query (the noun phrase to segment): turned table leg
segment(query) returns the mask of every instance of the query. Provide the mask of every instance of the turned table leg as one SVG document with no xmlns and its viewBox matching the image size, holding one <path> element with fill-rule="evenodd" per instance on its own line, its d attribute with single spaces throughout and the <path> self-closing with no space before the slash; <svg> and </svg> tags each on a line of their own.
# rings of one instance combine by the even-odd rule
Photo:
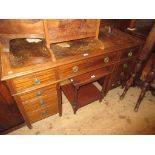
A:
<svg viewBox="0 0 155 155">
<path fill-rule="evenodd" d="M 147 76 L 145 81 L 143 82 L 142 86 L 141 90 L 142 89 L 141 93 L 139 97 L 135 107 L 134 110 L 136 113 L 138 110 L 142 100 L 145 95 L 146 91 L 150 89 L 151 87 L 151 83 L 154 81 L 155 77 L 155 62 L 152 68 L 152 69 Z M 153 89 L 152 87 L 151 91 Z"/>
<path fill-rule="evenodd" d="M 138 80 L 140 76 L 139 76 L 141 71 L 142 65 L 142 61 L 140 60 L 139 59 L 137 63 L 134 71 L 130 78 L 126 83 L 125 88 L 121 96 L 120 97 L 121 101 L 123 99 L 127 92 L 130 87 L 134 84 L 136 80 Z"/>
</svg>

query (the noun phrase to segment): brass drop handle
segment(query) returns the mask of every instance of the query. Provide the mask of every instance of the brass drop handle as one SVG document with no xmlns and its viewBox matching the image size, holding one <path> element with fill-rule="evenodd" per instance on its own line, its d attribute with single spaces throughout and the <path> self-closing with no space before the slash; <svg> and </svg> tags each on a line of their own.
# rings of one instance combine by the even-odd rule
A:
<svg viewBox="0 0 155 155">
<path fill-rule="evenodd" d="M 78 66 L 73 66 L 72 70 L 74 73 L 78 72 L 79 68 Z"/>
<path fill-rule="evenodd" d="M 124 76 L 124 72 L 122 72 L 121 71 L 120 76 Z"/>
<path fill-rule="evenodd" d="M 40 107 L 43 107 L 45 104 L 44 100 L 39 100 L 39 103 Z"/>
<path fill-rule="evenodd" d="M 109 61 L 109 57 L 105 57 L 104 60 L 105 63 L 108 63 Z"/>
<path fill-rule="evenodd" d="M 32 81 L 34 81 L 34 84 L 40 84 L 40 80 L 36 78 Z"/>
<path fill-rule="evenodd" d="M 44 93 L 40 90 L 36 92 L 36 96 L 40 96 Z"/>
<path fill-rule="evenodd" d="M 42 114 L 43 119 L 44 118 L 48 116 L 48 112 L 47 111 L 43 111 Z"/>
<path fill-rule="evenodd" d="M 132 57 L 133 54 L 131 50 L 128 54 L 128 57 Z"/>
</svg>

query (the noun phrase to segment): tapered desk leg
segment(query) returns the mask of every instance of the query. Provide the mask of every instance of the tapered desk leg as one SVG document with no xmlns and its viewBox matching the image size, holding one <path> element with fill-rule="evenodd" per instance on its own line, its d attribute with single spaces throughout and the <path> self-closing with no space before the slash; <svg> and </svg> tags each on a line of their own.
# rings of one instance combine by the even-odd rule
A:
<svg viewBox="0 0 155 155">
<path fill-rule="evenodd" d="M 75 88 L 74 93 L 74 100 L 72 104 L 74 113 L 75 115 L 78 108 L 78 104 L 77 106 L 78 102 L 78 91 L 79 87 L 75 87 L 74 90 Z"/>
<path fill-rule="evenodd" d="M 58 105 L 59 115 L 61 118 L 62 114 L 62 92 L 61 87 L 59 83 L 57 83 L 57 91 L 58 101 Z"/>
<path fill-rule="evenodd" d="M 102 102 L 103 99 L 106 94 L 106 89 L 108 81 L 109 76 L 106 76 L 102 85 L 101 95 L 99 101 L 100 102 Z"/>
</svg>

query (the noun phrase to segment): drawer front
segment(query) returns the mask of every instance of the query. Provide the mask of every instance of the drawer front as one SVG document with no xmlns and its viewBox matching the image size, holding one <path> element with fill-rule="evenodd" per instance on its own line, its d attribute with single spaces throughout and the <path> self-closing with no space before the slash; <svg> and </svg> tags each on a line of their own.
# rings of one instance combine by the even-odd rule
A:
<svg viewBox="0 0 155 155">
<path fill-rule="evenodd" d="M 41 120 L 57 113 L 58 113 L 58 108 L 51 106 L 49 106 L 43 109 L 38 110 L 30 112 L 27 113 L 29 119 L 31 123 L 33 123 L 37 121 Z"/>
<path fill-rule="evenodd" d="M 52 84 L 54 85 L 48 85 L 50 86 L 43 87 L 39 89 L 37 89 L 33 91 L 26 93 L 23 94 L 19 96 L 22 102 L 24 102 L 28 100 L 30 100 L 34 98 L 38 98 L 46 95 L 55 96 L 56 92 L 57 92 L 56 88 L 56 84 Z"/>
<path fill-rule="evenodd" d="M 58 70 L 60 79 L 63 79 L 68 77 L 73 76 L 80 73 L 80 72 L 91 71 L 91 70 L 99 68 L 109 64 L 112 62 L 116 61 L 118 56 L 118 54 L 116 53 L 108 53 L 110 54 L 106 54 L 98 57 L 92 58 L 85 60 L 74 63 L 69 64 L 62 66 L 60 66 Z"/>
<path fill-rule="evenodd" d="M 121 61 L 123 59 L 132 58 L 137 56 L 139 52 L 139 48 L 137 47 L 133 48 L 131 48 L 126 50 L 121 53 Z"/>
<path fill-rule="evenodd" d="M 46 83 L 55 81 L 56 80 L 54 70 L 50 69 L 51 70 L 48 70 L 40 72 L 34 73 L 27 75 L 17 78 L 13 79 L 12 81 L 14 85 L 16 91 L 19 92 L 23 90 L 34 86 L 39 85 Z"/>
<path fill-rule="evenodd" d="M 25 102 L 22 103 L 26 112 L 29 112 L 41 109 L 46 107 L 47 106 L 52 106 L 53 108 L 57 108 L 58 105 L 57 100 L 57 96 L 56 94 L 54 95 L 53 93 L 53 96 L 49 96 L 49 95 L 47 96 L 36 98 L 33 100 L 32 100 Z"/>
</svg>

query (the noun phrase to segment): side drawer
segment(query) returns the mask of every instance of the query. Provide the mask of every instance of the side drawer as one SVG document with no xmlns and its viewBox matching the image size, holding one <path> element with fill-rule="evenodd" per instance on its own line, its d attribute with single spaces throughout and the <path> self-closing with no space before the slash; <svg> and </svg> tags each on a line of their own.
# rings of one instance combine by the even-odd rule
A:
<svg viewBox="0 0 155 155">
<path fill-rule="evenodd" d="M 90 58 L 86 60 L 80 61 L 73 63 L 65 65 L 59 67 L 58 72 L 61 80 L 62 79 L 66 78 L 72 76 L 73 76 L 80 73 L 81 72 L 89 71 L 95 69 L 97 69 L 104 66 L 109 64 L 117 60 L 118 60 L 118 53 L 116 52 L 114 53 L 110 53 L 99 56 L 94 58 Z"/>
<path fill-rule="evenodd" d="M 33 123 L 37 121 L 41 120 L 57 113 L 58 113 L 58 108 L 57 107 L 49 106 L 43 109 L 38 110 L 30 112 L 27 113 L 29 119 L 31 123 Z"/>
<path fill-rule="evenodd" d="M 124 59 L 132 58 L 137 56 L 139 52 L 139 47 L 134 47 L 136 48 L 132 48 L 126 49 L 126 50 L 121 52 L 121 58 L 120 56 L 121 60 Z"/>
<path fill-rule="evenodd" d="M 32 100 L 30 99 L 41 97 L 46 95 L 50 95 L 52 97 L 53 95 L 54 97 L 57 92 L 56 88 L 56 84 L 52 84 L 54 85 L 51 85 L 37 89 L 33 91 L 28 92 L 20 95 L 19 96 L 22 102 L 24 102 L 28 100 Z"/>
<path fill-rule="evenodd" d="M 47 95 L 49 96 L 47 96 L 39 97 L 32 100 L 30 100 L 26 102 L 24 102 L 22 103 L 26 112 L 38 110 L 42 108 L 45 108 L 47 106 L 51 106 L 56 108 L 57 107 L 58 107 L 57 99 L 57 95 L 56 94 L 52 96 Z"/>
<path fill-rule="evenodd" d="M 19 92 L 23 90 L 34 86 L 39 85 L 50 82 L 50 81 L 53 82 L 56 80 L 54 70 L 52 69 L 48 69 L 50 70 L 46 70 L 44 71 L 38 72 L 23 76 L 19 77 L 16 78 L 11 81 L 13 82 L 16 92 Z"/>
</svg>

